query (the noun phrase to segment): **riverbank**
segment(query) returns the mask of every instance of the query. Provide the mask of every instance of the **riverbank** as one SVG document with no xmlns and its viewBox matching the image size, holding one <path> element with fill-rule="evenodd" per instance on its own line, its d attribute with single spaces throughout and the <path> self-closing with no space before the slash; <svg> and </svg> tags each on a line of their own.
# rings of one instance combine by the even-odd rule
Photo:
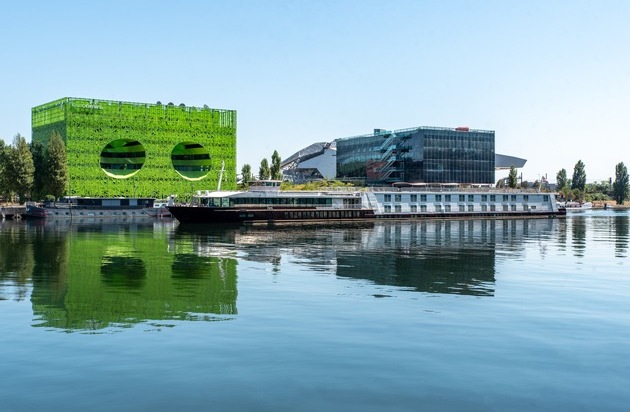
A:
<svg viewBox="0 0 630 412">
<path fill-rule="evenodd" d="M 630 201 L 626 201 L 621 205 L 617 205 L 615 201 L 594 201 L 592 202 L 594 210 L 595 209 L 630 209 Z"/>
</svg>

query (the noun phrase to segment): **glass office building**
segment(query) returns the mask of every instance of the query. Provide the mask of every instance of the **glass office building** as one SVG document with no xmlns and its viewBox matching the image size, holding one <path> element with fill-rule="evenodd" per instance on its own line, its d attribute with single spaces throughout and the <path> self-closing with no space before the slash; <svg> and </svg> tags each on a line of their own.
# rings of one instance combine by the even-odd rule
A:
<svg viewBox="0 0 630 412">
<path fill-rule="evenodd" d="M 473 130 L 466 127 L 452 128 L 418 127 L 417 128 L 398 130 L 391 132 L 376 128 L 373 134 L 342 139 L 337 140 L 337 179 L 361 182 L 368 184 L 386 184 L 399 182 L 482 184 L 493 184 L 495 169 L 495 131 Z"/>
</svg>

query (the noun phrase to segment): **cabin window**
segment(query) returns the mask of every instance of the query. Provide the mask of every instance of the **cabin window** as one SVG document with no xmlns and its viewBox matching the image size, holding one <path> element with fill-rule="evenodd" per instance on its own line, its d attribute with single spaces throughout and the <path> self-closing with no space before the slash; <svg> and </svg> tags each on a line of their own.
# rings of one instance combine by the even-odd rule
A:
<svg viewBox="0 0 630 412">
<path fill-rule="evenodd" d="M 413 202 L 417 202 L 417 196 L 416 194 L 412 194 L 411 196 L 410 194 L 410 201 Z"/>
<path fill-rule="evenodd" d="M 474 210 L 474 205 L 470 204 L 469 206 L 468 204 L 468 210 L 469 212 L 473 212 Z"/>
<path fill-rule="evenodd" d="M 469 202 L 473 202 L 474 200 L 474 195 L 468 195 L 468 200 Z"/>
<path fill-rule="evenodd" d="M 490 200 L 491 202 L 495 202 L 496 200 L 496 195 L 490 195 Z"/>
<path fill-rule="evenodd" d="M 527 202 L 529 200 L 529 196 L 527 195 L 523 195 L 523 201 Z"/>
<path fill-rule="evenodd" d="M 417 212 L 417 205 L 410 205 L 410 211 L 413 212 Z"/>
<path fill-rule="evenodd" d="M 485 195 L 481 195 L 481 200 L 482 202 L 486 202 L 487 200 L 487 195 L 483 194 Z"/>
<path fill-rule="evenodd" d="M 451 212 L 451 206 L 450 204 L 446 204 L 445 207 L 445 212 Z"/>
<path fill-rule="evenodd" d="M 421 212 L 427 212 L 427 206 L 425 205 L 421 205 L 420 208 Z"/>
<path fill-rule="evenodd" d="M 465 200 L 465 195 L 459 195 L 459 200 L 460 202 L 464 202 Z"/>
<path fill-rule="evenodd" d="M 441 202 L 442 200 L 442 195 L 438 194 L 436 195 L 435 196 L 435 201 L 437 202 Z"/>
<path fill-rule="evenodd" d="M 384 197 L 384 202 L 391 202 L 391 194 L 385 194 Z"/>
<path fill-rule="evenodd" d="M 421 202 L 426 202 L 427 200 L 427 195 L 425 194 L 421 194 L 421 197 L 420 195 Z"/>
<path fill-rule="evenodd" d="M 492 211 L 492 212 L 496 211 L 496 206 L 495 204 L 491 204 L 490 207 L 490 211 Z"/>
<path fill-rule="evenodd" d="M 385 213 L 391 213 L 391 205 L 385 205 L 384 208 Z"/>
<path fill-rule="evenodd" d="M 505 203 L 506 200 L 507 202 L 509 198 L 508 195 L 503 195 L 502 198 Z"/>
<path fill-rule="evenodd" d="M 511 201 L 516 201 L 516 195 L 511 195 Z"/>
<path fill-rule="evenodd" d="M 461 205 L 460 203 L 459 207 L 459 211 L 461 212 L 465 212 L 465 205 Z"/>
<path fill-rule="evenodd" d="M 482 212 L 486 212 L 487 210 L 487 206 L 486 204 L 482 204 L 481 206 L 481 210 Z"/>
<path fill-rule="evenodd" d="M 401 202 L 401 196 L 400 194 L 396 194 L 394 197 L 394 201 L 397 202 Z"/>
<path fill-rule="evenodd" d="M 441 205 L 437 204 L 439 205 L 435 205 L 435 211 L 438 212 L 442 212 L 442 208 Z"/>
<path fill-rule="evenodd" d="M 508 211 L 508 205 L 503 205 L 503 211 Z"/>
<path fill-rule="evenodd" d="M 401 213 L 401 205 L 395 205 L 394 209 L 396 213 Z"/>
<path fill-rule="evenodd" d="M 512 211 L 516 211 L 516 205 L 511 205 L 511 209 Z"/>
<path fill-rule="evenodd" d="M 445 201 L 447 202 L 451 202 L 451 196 L 452 195 L 448 194 L 446 195 L 445 196 Z"/>
<path fill-rule="evenodd" d="M 549 200 L 549 196 L 547 195 L 543 195 L 543 200 L 544 202 L 548 202 Z"/>
</svg>

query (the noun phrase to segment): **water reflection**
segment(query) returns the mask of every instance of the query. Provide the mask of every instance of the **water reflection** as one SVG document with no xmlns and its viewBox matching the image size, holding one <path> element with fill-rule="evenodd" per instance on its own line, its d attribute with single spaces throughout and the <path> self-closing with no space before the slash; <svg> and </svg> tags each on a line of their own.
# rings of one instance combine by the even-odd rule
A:
<svg viewBox="0 0 630 412">
<path fill-rule="evenodd" d="M 77 225 L 56 221 L 52 222 L 31 222 L 2 227 L 0 253 L 2 285 L 6 285 L 5 280 L 10 280 L 13 286 L 32 284 L 31 299 L 36 326 L 67 330 L 94 330 L 123 327 L 146 321 L 191 320 L 225 320 L 237 313 L 236 262 L 234 256 L 198 256 L 183 244 L 172 250 L 169 244 L 169 233 L 174 226 L 156 226 L 151 222 L 119 224 L 106 223 Z"/>
<path fill-rule="evenodd" d="M 102 276 L 103 283 L 111 287 L 134 288 L 139 288 L 143 286 L 146 278 L 146 268 L 142 259 L 133 257 L 123 256 L 116 256 L 106 255 L 102 257 L 101 269 L 100 272 Z"/>
<path fill-rule="evenodd" d="M 608 244 L 610 257 L 626 257 L 630 239 L 629 214 L 614 214 L 596 218 L 584 216 L 561 219 L 537 219 L 374 222 L 349 226 L 226 227 L 197 225 L 189 226 L 148 222 L 127 223 L 13 222 L 0 222 L 0 299 L 31 300 L 36 326 L 71 331 L 89 331 L 128 327 L 138 323 L 180 320 L 207 321 L 233 319 L 237 312 L 237 268 L 239 262 L 269 267 L 274 276 L 286 276 L 298 272 L 317 272 L 334 275 L 345 281 L 353 280 L 423 293 L 470 295 L 483 297 L 494 296 L 496 265 L 505 259 L 523 259 L 534 247 L 543 258 L 549 250 L 567 251 L 577 257 L 584 257 L 586 249 L 597 244 L 587 242 L 587 234 L 602 244 Z"/>
<path fill-rule="evenodd" d="M 571 225 L 574 254 L 577 257 L 583 257 L 585 252 L 586 244 L 586 219 L 582 216 L 577 216 L 571 219 Z"/>
<path fill-rule="evenodd" d="M 313 271 L 327 271 L 340 277 L 367 280 L 375 284 L 393 286 L 421 292 L 463 294 L 491 297 L 494 293 L 496 251 L 508 250 L 511 257 L 517 256 L 526 239 L 537 238 L 552 231 L 556 223 L 553 219 L 537 220 L 517 220 L 402 221 L 398 222 L 381 222 L 350 227 L 278 227 L 273 229 L 256 227 L 224 228 L 200 225 L 181 225 L 174 231 L 174 243 L 191 242 L 193 249 L 202 254 L 210 250 L 238 250 L 240 260 L 267 263 L 276 268 L 286 264 L 300 264 Z"/>
<path fill-rule="evenodd" d="M 618 215 L 620 216 L 615 216 L 613 222 L 615 238 L 615 256 L 621 258 L 627 257 L 628 245 L 630 241 L 629 228 L 629 219 L 627 215 L 625 216 Z"/>
</svg>

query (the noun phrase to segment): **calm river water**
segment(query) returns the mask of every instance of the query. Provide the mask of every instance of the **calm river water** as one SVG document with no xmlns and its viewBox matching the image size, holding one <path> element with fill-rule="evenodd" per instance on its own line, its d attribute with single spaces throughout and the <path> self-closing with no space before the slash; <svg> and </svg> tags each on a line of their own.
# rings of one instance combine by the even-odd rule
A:
<svg viewBox="0 0 630 412">
<path fill-rule="evenodd" d="M 179 225 L 175 222 L 122 223 L 6 222 L 0 223 L 0 410 L 5 411 L 414 411 L 560 411 L 626 411 L 630 406 L 630 220 L 629 212 L 594 211 L 570 215 L 566 219 L 417 221 L 390 222 L 338 227 L 223 228 Z"/>
</svg>

